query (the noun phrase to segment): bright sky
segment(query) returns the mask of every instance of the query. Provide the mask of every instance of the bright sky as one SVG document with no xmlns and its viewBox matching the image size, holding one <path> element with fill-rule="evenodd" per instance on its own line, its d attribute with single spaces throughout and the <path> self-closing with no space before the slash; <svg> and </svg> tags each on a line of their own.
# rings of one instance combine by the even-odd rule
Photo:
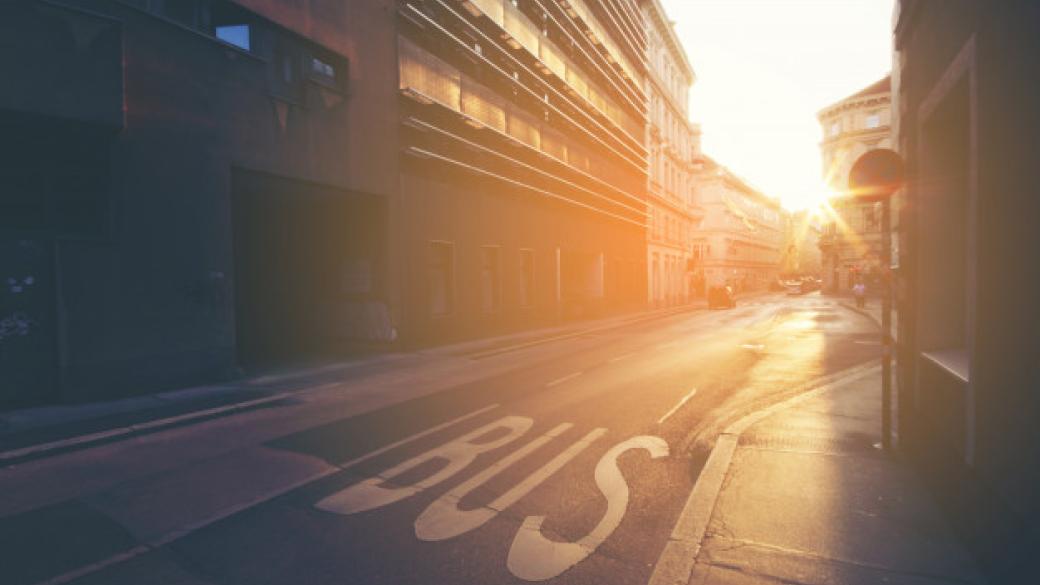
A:
<svg viewBox="0 0 1040 585">
<path fill-rule="evenodd" d="M 815 115 L 818 110 L 881 79 L 891 68 L 891 21 L 894 0 L 661 0 L 697 74 L 690 101 L 690 119 L 701 123 L 703 151 L 771 196 L 778 196 L 789 210 L 815 206 L 825 198 L 818 144 L 823 136 Z"/>
</svg>

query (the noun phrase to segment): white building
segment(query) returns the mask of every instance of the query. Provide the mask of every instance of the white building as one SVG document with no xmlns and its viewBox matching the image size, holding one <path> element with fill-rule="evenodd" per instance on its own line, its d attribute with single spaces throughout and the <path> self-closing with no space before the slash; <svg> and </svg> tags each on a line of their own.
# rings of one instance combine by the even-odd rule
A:
<svg viewBox="0 0 1040 585">
<path fill-rule="evenodd" d="M 704 208 L 704 217 L 701 227 L 693 239 L 693 250 L 695 267 L 694 278 L 697 287 L 719 284 L 731 284 L 737 291 L 765 289 L 776 279 L 780 268 L 786 237 L 784 214 L 778 201 L 763 194 L 709 157 L 705 157 L 703 165 L 697 176 L 697 200 Z"/>
<path fill-rule="evenodd" d="M 648 202 L 648 297 L 651 305 L 660 306 L 688 302 L 692 294 L 691 277 L 692 239 L 704 212 L 695 203 L 694 191 L 693 162 L 700 154 L 700 129 L 688 120 L 688 92 L 695 79 L 695 74 L 659 0 L 640 0 L 646 30 L 648 70 L 645 87 L 648 100 L 647 146 L 649 169 Z"/>
</svg>

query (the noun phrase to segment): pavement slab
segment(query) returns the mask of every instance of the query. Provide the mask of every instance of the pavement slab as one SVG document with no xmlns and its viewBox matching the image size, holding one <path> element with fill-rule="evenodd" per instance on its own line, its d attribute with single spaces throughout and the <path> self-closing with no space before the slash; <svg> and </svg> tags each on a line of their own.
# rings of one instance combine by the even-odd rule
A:
<svg viewBox="0 0 1040 585">
<path fill-rule="evenodd" d="M 740 439 L 719 495 L 690 584 L 723 585 L 779 583 L 817 584 L 902 583 L 982 583 L 981 574 L 914 473 L 897 459 L 874 448 L 880 437 L 880 379 L 876 371 L 775 413 L 747 429 Z"/>
</svg>

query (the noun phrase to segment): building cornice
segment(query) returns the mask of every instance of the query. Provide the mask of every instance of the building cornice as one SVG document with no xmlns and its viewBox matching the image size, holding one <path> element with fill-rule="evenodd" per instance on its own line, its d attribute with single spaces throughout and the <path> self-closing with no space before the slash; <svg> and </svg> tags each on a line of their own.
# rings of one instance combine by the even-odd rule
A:
<svg viewBox="0 0 1040 585">
<path fill-rule="evenodd" d="M 672 22 L 667 16 L 665 10 L 658 0 L 642 0 L 650 7 L 650 11 L 659 29 L 676 61 L 679 63 L 684 75 L 687 79 L 688 84 L 692 85 L 696 80 L 696 74 L 687 56 L 684 48 L 675 33 Z"/>
<path fill-rule="evenodd" d="M 857 143 L 876 138 L 883 139 L 891 136 L 891 126 L 881 126 L 877 128 L 862 129 L 844 132 L 834 137 L 830 137 L 826 138 L 820 142 L 820 146 L 828 148 L 840 147 L 846 143 Z"/>
<path fill-rule="evenodd" d="M 826 121 L 834 116 L 851 110 L 866 109 L 883 105 L 891 105 L 891 92 L 884 92 L 865 96 L 861 96 L 836 103 L 829 106 L 819 111 L 816 117 L 822 122 Z"/>
</svg>

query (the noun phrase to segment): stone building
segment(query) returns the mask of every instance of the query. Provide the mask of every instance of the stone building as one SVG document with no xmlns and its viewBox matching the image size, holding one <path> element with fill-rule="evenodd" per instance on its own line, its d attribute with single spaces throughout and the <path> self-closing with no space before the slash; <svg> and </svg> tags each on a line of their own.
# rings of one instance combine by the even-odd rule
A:
<svg viewBox="0 0 1040 585">
<path fill-rule="evenodd" d="M 659 0 L 640 0 L 647 33 L 647 56 L 648 68 L 645 87 L 648 100 L 648 120 L 646 144 L 649 160 L 648 217 L 648 288 L 650 304 L 657 306 L 689 301 L 692 293 L 690 265 L 693 235 L 703 217 L 703 211 L 694 201 L 693 161 L 700 155 L 700 129 L 688 120 L 688 93 L 696 77 L 682 46 Z"/>
<path fill-rule="evenodd" d="M 705 157 L 696 176 L 696 198 L 704 210 L 704 218 L 699 229 L 693 237 L 694 275 L 698 288 L 720 284 L 731 284 L 737 291 L 764 290 L 776 279 L 780 269 L 786 237 L 784 214 L 777 199 L 770 198 L 709 157 Z"/>
<path fill-rule="evenodd" d="M 909 180 L 901 194 L 899 267 L 896 282 L 899 331 L 897 339 L 897 438 L 901 448 L 915 459 L 994 583 L 1040 583 L 1036 552 L 1040 546 L 1040 443 L 1037 334 L 1040 329 L 1040 240 L 1036 142 L 1040 132 L 1040 35 L 1040 4 L 1031 1 L 981 2 L 934 0 L 900 0 L 896 6 L 893 80 L 898 151 L 905 159 Z"/>
<path fill-rule="evenodd" d="M 781 276 L 806 276 L 819 277 L 822 271 L 821 256 L 819 241 L 821 228 L 819 219 L 809 210 L 801 210 L 783 214 L 785 229 L 785 236 L 781 266 Z"/>
<path fill-rule="evenodd" d="M 832 291 L 848 290 L 858 280 L 863 279 L 869 287 L 877 288 L 880 276 L 879 260 L 881 251 L 881 208 L 879 204 L 856 202 L 846 195 L 848 175 L 852 165 L 863 153 L 876 148 L 891 148 L 891 77 L 887 77 L 825 108 L 818 113 L 818 119 L 823 129 L 824 137 L 820 146 L 825 181 L 837 195 L 830 199 L 828 212 L 824 219 L 823 232 L 820 242 L 822 256 L 824 289 Z"/>
<path fill-rule="evenodd" d="M 266 0 L 31 0 L 0 3 L 0 67 L 5 72 L 0 113 L 0 405 L 101 398 L 209 382 L 252 371 L 342 356 L 362 344 L 431 344 L 645 307 L 647 286 L 646 199 L 646 34 L 638 7 L 629 0 L 518 1 L 324 0 L 273 2 Z"/>
</svg>

